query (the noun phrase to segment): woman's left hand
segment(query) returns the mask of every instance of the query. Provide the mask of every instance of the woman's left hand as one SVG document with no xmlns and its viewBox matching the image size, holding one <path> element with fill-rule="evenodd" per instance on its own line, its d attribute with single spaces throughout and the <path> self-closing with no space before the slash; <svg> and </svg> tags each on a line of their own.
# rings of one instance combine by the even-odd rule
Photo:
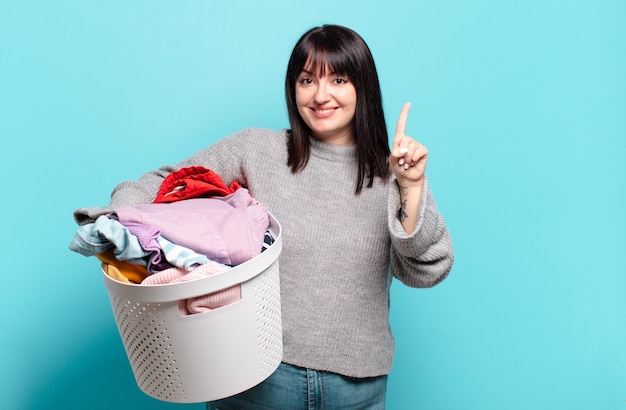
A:
<svg viewBox="0 0 626 410">
<path fill-rule="evenodd" d="M 403 107 L 398 120 L 391 153 L 389 158 L 389 162 L 398 182 L 398 186 L 410 188 L 422 186 L 428 157 L 428 149 L 412 138 L 405 134 L 408 115 L 410 107 L 410 103 L 406 102 Z"/>
</svg>

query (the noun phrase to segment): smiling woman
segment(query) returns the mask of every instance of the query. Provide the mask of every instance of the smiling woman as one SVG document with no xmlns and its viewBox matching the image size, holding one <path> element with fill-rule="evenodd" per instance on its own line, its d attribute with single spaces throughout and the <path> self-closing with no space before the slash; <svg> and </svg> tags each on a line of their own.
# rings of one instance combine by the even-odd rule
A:
<svg viewBox="0 0 626 410">
<path fill-rule="evenodd" d="M 383 114 L 381 93 L 373 58 L 365 42 L 356 32 L 342 26 L 328 25 L 307 31 L 297 43 L 289 60 L 285 86 L 291 129 L 275 131 L 250 128 L 226 137 L 174 166 L 165 166 L 145 174 L 136 181 L 124 181 L 114 189 L 109 206 L 77 209 L 74 215 L 79 223 L 86 224 L 123 206 L 153 202 L 164 179 L 173 172 L 186 167 L 201 166 L 212 169 L 228 185 L 238 181 L 279 220 L 285 233 L 280 261 L 280 285 L 283 339 L 283 362 L 272 375 L 252 389 L 208 405 L 220 409 L 297 409 L 294 402 L 305 408 L 385 408 L 387 376 L 391 370 L 395 349 L 389 321 L 390 287 L 394 277 L 410 287 L 431 287 L 441 282 L 451 270 L 454 258 L 451 239 L 443 218 L 438 212 L 425 176 L 428 150 L 405 133 L 409 105 L 402 108 L 391 150 Z"/>
</svg>

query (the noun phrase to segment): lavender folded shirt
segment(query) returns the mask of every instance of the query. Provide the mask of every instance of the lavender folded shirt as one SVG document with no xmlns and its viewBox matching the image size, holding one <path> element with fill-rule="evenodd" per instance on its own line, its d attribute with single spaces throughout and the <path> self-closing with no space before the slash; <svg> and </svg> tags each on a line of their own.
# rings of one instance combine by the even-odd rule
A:
<svg viewBox="0 0 626 410">
<path fill-rule="evenodd" d="M 265 233 L 269 225 L 269 216 L 266 207 L 251 196 L 246 188 L 240 188 L 230 195 L 222 197 L 194 198 L 171 203 L 149 204 L 120 208 L 115 211 L 115 216 L 122 224 L 135 223 L 150 225 L 160 230 L 162 236 L 170 241 L 207 256 L 211 260 L 231 266 L 235 266 L 256 256 L 261 252 Z"/>
</svg>

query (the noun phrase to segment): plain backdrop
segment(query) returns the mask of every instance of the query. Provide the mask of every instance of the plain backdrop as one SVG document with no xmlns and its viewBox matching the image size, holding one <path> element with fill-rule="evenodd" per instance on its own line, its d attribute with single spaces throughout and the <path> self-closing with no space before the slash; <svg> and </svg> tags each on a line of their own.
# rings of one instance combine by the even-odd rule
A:
<svg viewBox="0 0 626 410">
<path fill-rule="evenodd" d="M 282 81 L 290 51 L 301 34 L 313 26 L 332 22 L 353 28 L 368 41 L 379 70 L 389 131 L 393 131 L 402 103 L 412 101 L 407 131 L 430 149 L 428 173 L 437 204 L 452 233 L 457 261 L 447 281 L 432 289 L 409 289 L 395 282 L 392 287 L 391 319 L 398 348 L 388 390 L 388 409 L 591 409 L 626 410 L 626 182 L 626 3 L 621 0 L 336 1 L 94 1 L 7 1 L 0 3 L 0 129 L 3 172 L 1 194 L 3 274 L 0 289 L 0 407 L 4 409 L 203 409 L 202 404 L 178 405 L 152 400 L 137 388 L 118 335 L 97 260 L 67 250 L 76 229 L 71 212 L 78 207 L 107 204 L 115 184 L 167 163 L 175 163 L 231 132 L 247 127 L 288 128 Z"/>
</svg>

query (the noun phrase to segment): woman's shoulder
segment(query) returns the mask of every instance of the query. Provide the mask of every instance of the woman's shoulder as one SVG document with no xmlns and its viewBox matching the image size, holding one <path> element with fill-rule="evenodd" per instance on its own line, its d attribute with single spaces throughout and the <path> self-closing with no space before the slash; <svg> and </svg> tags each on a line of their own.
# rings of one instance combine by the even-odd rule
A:
<svg viewBox="0 0 626 410">
<path fill-rule="evenodd" d="M 234 145 L 245 150 L 252 148 L 254 151 L 266 149 L 274 149 L 280 146 L 285 146 L 287 139 L 287 129 L 281 129 L 257 128 L 249 127 L 228 136 L 224 139 L 228 145 Z"/>
<path fill-rule="evenodd" d="M 267 128 L 246 128 L 230 134 L 217 141 L 203 150 L 198 154 L 204 157 L 200 161 L 216 161 L 213 157 L 234 158 L 253 160 L 260 158 L 270 157 L 274 158 L 279 155 L 286 155 L 287 130 L 274 130 Z"/>
<path fill-rule="evenodd" d="M 243 134 L 245 137 L 252 138 L 264 139 L 271 138 L 283 142 L 283 139 L 286 138 L 287 133 L 287 129 L 280 129 L 260 128 L 250 127 L 244 129 L 239 132 L 239 134 Z"/>
<path fill-rule="evenodd" d="M 276 129 L 262 128 L 248 127 L 250 128 L 245 128 L 228 135 L 220 140 L 225 141 L 230 144 L 236 143 L 241 144 L 246 144 L 255 143 L 258 141 L 265 143 L 269 143 L 278 141 L 283 144 L 287 135 L 287 129 Z"/>
</svg>

